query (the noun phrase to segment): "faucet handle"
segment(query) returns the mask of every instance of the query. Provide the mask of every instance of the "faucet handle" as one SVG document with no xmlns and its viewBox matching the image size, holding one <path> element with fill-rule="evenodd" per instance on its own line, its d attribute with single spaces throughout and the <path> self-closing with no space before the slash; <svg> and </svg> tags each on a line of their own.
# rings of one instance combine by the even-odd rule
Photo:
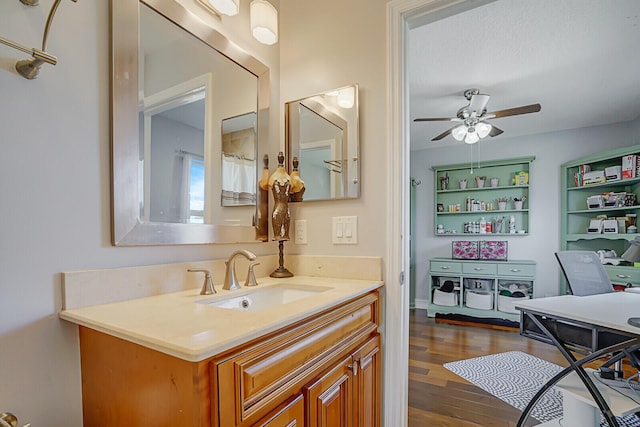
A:
<svg viewBox="0 0 640 427">
<path fill-rule="evenodd" d="M 206 269 L 195 268 L 191 268 L 186 271 L 191 272 L 201 272 L 205 273 L 205 276 L 202 288 L 199 295 L 208 295 L 215 294 L 216 291 L 213 285 L 212 278 L 210 272 Z"/>
<path fill-rule="evenodd" d="M 261 263 L 259 262 L 254 262 L 249 265 L 248 271 L 244 285 L 245 286 L 249 287 L 258 285 L 255 275 L 254 270 L 254 266 L 258 265 Z"/>
</svg>

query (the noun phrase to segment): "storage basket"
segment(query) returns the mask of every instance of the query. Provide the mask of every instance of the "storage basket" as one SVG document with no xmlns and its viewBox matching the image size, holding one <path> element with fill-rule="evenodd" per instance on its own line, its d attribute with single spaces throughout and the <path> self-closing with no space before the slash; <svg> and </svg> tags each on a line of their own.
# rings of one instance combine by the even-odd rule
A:
<svg viewBox="0 0 640 427">
<path fill-rule="evenodd" d="M 504 312 L 509 313 L 513 313 L 517 314 L 520 312 L 515 308 L 518 303 L 523 300 L 529 299 L 529 296 L 516 297 L 512 296 L 498 295 L 498 310 Z"/>
<path fill-rule="evenodd" d="M 479 253 L 479 248 L 478 241 L 452 241 L 452 259 L 473 260 L 478 259 Z"/>
<path fill-rule="evenodd" d="M 445 306 L 454 306 L 458 305 L 458 292 L 443 292 L 437 289 L 434 289 L 433 294 L 433 304 Z"/>
<path fill-rule="evenodd" d="M 493 307 L 493 295 L 488 293 L 483 293 L 467 290 L 465 294 L 466 306 L 470 308 L 473 308 L 485 310 L 491 310 Z"/>
<path fill-rule="evenodd" d="M 479 241 L 479 260 L 496 260 L 507 261 L 507 241 Z"/>
</svg>

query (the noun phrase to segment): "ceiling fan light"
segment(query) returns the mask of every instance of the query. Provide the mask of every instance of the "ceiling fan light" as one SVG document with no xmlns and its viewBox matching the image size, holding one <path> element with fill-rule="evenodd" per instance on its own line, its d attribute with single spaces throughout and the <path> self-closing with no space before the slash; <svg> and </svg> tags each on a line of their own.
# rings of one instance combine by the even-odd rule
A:
<svg viewBox="0 0 640 427">
<path fill-rule="evenodd" d="M 461 141 L 464 139 L 467 134 L 467 129 L 465 125 L 461 125 L 456 127 L 451 131 L 452 135 L 456 140 Z"/>
<path fill-rule="evenodd" d="M 490 132 L 492 128 L 493 127 L 489 124 L 483 122 L 479 122 L 481 123 L 476 124 L 475 128 L 478 134 L 479 138 L 483 138 L 487 137 Z"/>
<path fill-rule="evenodd" d="M 464 142 L 468 144 L 473 144 L 478 142 L 480 138 L 477 132 L 474 131 L 470 132 L 472 131 L 468 132 L 465 138 L 464 137 Z"/>
</svg>

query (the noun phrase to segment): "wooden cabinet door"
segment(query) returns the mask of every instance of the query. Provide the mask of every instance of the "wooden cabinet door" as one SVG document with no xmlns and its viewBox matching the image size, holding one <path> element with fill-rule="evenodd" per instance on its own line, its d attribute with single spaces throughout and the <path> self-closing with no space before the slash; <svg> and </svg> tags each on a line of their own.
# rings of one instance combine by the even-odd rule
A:
<svg viewBox="0 0 640 427">
<path fill-rule="evenodd" d="M 304 399 L 302 394 L 300 394 L 291 398 L 271 413 L 256 423 L 251 426 L 253 427 L 304 427 Z"/>
<path fill-rule="evenodd" d="M 380 347 L 380 337 L 377 335 L 368 341 L 352 355 L 354 370 L 354 427 L 379 427 L 380 423 L 380 366 L 381 362 Z"/>
<path fill-rule="evenodd" d="M 353 427 L 353 386 L 352 357 L 349 355 L 322 376 L 304 387 L 304 392 L 307 409 L 307 427 Z"/>
</svg>

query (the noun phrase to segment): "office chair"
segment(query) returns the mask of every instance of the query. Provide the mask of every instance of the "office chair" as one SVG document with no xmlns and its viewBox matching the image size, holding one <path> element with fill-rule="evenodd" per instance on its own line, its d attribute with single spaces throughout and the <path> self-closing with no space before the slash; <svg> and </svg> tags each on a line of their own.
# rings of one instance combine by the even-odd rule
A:
<svg viewBox="0 0 640 427">
<path fill-rule="evenodd" d="M 577 296 L 586 296 L 606 293 L 615 292 L 611 281 L 596 252 L 588 251 L 579 251 L 564 251 L 556 252 L 555 255 L 559 263 L 571 293 Z M 601 365 L 600 369 L 609 367 L 615 365 L 614 371 L 622 377 L 620 361 L 626 357 L 634 368 L 640 369 L 640 354 L 637 347 L 614 354 L 611 358 Z M 628 319 L 629 324 L 636 326 L 640 326 L 640 318 L 635 317 Z M 637 325 L 632 322 L 639 322 Z"/>
<path fill-rule="evenodd" d="M 565 277 L 570 291 L 573 295 L 580 296 L 585 296 L 613 292 L 615 291 L 607 273 L 603 266 L 599 257 L 596 252 L 586 251 L 562 251 L 554 253 L 557 259 Z"/>
</svg>

